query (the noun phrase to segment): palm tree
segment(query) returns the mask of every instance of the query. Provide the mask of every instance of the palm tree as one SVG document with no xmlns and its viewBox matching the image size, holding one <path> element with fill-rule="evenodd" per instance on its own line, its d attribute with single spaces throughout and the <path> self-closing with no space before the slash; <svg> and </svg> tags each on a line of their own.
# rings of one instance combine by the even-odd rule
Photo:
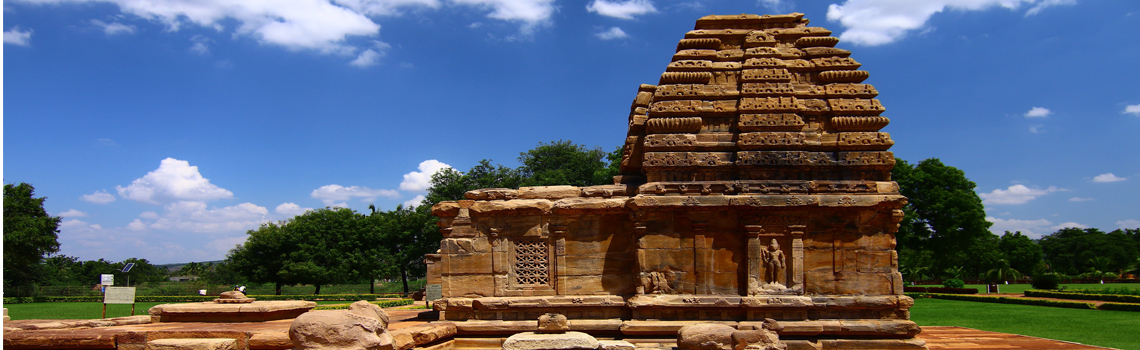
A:
<svg viewBox="0 0 1140 350">
<path fill-rule="evenodd" d="M 963 275 L 966 269 L 962 266 L 955 266 L 944 269 L 944 274 L 950 278 L 957 279 L 962 279 L 962 275 Z"/>
<path fill-rule="evenodd" d="M 999 259 L 997 262 L 998 266 L 986 272 L 985 277 L 988 281 L 997 282 L 1005 282 L 1011 279 L 1014 280 L 1022 279 L 1022 274 L 1018 271 L 1010 266 L 1010 263 L 1005 259 Z"/>
<path fill-rule="evenodd" d="M 1102 285 L 1104 277 L 1110 273 L 1105 271 L 1108 271 L 1112 260 L 1104 256 L 1098 256 L 1087 260 L 1090 266 L 1089 271 L 1081 275 L 1083 276 L 1098 279 Z"/>
</svg>

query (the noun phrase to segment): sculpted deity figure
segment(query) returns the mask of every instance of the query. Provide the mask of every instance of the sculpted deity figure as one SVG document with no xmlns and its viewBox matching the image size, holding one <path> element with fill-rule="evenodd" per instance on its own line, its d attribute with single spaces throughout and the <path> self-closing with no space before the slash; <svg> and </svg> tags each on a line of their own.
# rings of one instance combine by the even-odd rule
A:
<svg viewBox="0 0 1140 350">
<path fill-rule="evenodd" d="M 651 271 L 649 272 L 642 272 L 640 275 L 640 280 L 641 284 L 636 288 L 637 294 L 672 294 L 676 292 L 669 286 L 669 281 L 665 273 L 658 271 Z"/>
<path fill-rule="evenodd" d="M 764 281 L 770 283 L 781 284 L 781 280 L 785 273 L 786 264 L 785 263 L 785 255 L 782 251 L 776 239 L 772 239 L 766 250 L 762 252 L 762 255 L 764 267 Z"/>
</svg>

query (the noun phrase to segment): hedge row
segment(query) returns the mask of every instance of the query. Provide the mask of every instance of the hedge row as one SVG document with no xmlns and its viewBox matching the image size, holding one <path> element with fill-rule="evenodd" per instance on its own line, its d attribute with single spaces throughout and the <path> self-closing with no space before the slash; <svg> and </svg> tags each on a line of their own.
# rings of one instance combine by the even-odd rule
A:
<svg viewBox="0 0 1140 350">
<path fill-rule="evenodd" d="M 1030 297 L 1043 297 L 1080 300 L 1091 300 L 1117 302 L 1132 303 L 1140 303 L 1140 296 L 1113 294 L 1092 294 L 1069 292 L 1063 292 L 1039 290 L 1025 290 L 1024 295 Z"/>
<path fill-rule="evenodd" d="M 957 288 L 935 287 L 918 287 L 904 286 L 904 292 L 931 293 L 954 294 L 977 294 L 978 290 L 974 288 Z"/>
<path fill-rule="evenodd" d="M 1018 298 L 1000 297 L 990 297 L 965 295 L 934 293 L 906 293 L 913 298 L 931 298 L 982 302 L 1012 304 L 1017 304 L 1056 307 L 1082 309 L 1096 309 L 1095 304 L 1078 302 Z"/>
<path fill-rule="evenodd" d="M 261 301 L 280 300 L 336 301 L 374 300 L 380 298 L 398 298 L 402 296 L 395 294 L 340 294 L 338 295 L 248 295 Z M 3 304 L 55 302 L 103 302 L 103 296 L 76 296 L 72 297 L 56 296 L 38 296 L 34 297 L 3 297 Z M 212 301 L 219 296 L 136 296 L 135 302 L 201 302 Z"/>
<path fill-rule="evenodd" d="M 399 300 L 395 300 L 375 301 L 369 302 L 382 308 L 386 308 L 393 307 L 410 305 L 414 303 L 414 299 L 403 299 Z M 329 310 L 346 309 L 352 304 L 341 304 L 339 305 L 325 305 L 314 308 L 314 310 Z"/>
<path fill-rule="evenodd" d="M 1102 310 L 1130 311 L 1140 312 L 1140 304 L 1110 303 L 1102 303 L 1098 308 Z"/>
</svg>

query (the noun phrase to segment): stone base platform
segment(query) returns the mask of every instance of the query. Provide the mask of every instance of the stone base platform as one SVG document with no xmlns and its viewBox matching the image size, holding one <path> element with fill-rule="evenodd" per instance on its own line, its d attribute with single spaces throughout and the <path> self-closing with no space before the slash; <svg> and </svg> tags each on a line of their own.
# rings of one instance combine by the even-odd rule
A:
<svg viewBox="0 0 1140 350">
<path fill-rule="evenodd" d="M 148 311 L 155 322 L 257 322 L 295 318 L 317 306 L 315 302 L 307 301 L 255 301 L 248 303 L 216 303 L 212 302 L 194 303 L 163 304 L 152 307 Z"/>
</svg>

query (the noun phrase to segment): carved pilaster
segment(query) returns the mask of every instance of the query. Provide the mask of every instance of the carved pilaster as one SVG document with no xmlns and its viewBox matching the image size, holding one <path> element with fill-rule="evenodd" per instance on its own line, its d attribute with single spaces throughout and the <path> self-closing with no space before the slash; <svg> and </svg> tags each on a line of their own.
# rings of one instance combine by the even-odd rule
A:
<svg viewBox="0 0 1140 350">
<path fill-rule="evenodd" d="M 830 231 L 833 242 L 832 250 L 833 266 L 833 273 L 836 279 L 838 280 L 843 278 L 844 270 L 844 260 L 843 243 L 842 239 L 845 223 L 842 221 L 834 221 L 829 223 L 830 225 Z"/>
<path fill-rule="evenodd" d="M 804 284 L 804 274 L 803 270 L 804 258 L 804 246 L 802 238 L 806 230 L 806 225 L 791 225 L 789 228 L 792 239 L 792 250 L 791 255 L 792 259 L 791 270 L 791 281 L 788 287 L 793 290 L 798 290 L 802 295 Z"/>
</svg>

